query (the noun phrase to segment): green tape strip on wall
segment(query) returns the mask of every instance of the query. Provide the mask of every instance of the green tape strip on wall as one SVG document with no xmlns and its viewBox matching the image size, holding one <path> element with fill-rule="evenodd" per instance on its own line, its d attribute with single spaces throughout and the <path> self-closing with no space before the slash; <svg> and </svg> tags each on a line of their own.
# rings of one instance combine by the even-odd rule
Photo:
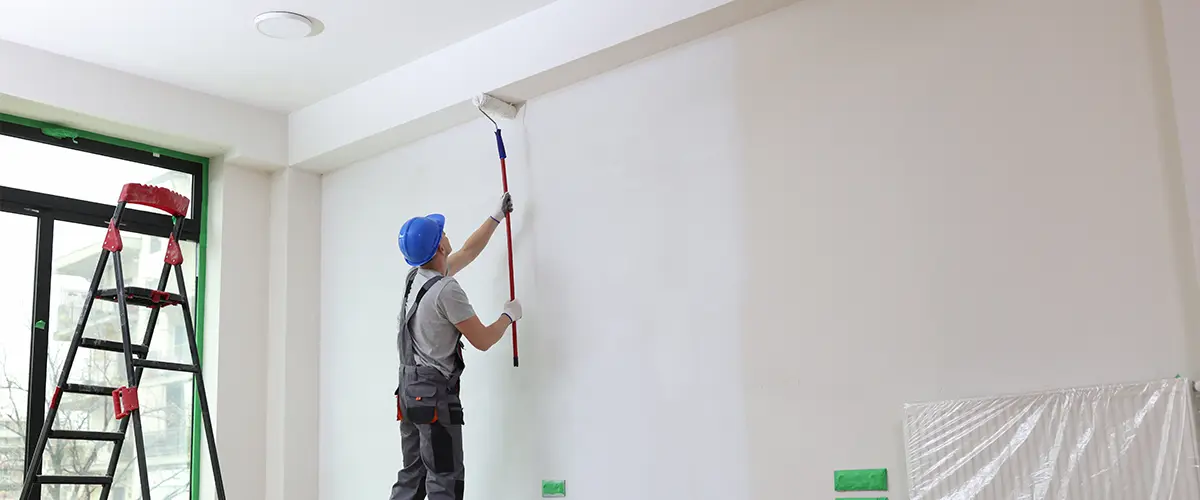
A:
<svg viewBox="0 0 1200 500">
<path fill-rule="evenodd" d="M 887 469 L 862 469 L 860 470 L 843 470 L 835 471 L 835 491 L 841 492 L 856 491 L 888 491 L 888 484 Z"/>
</svg>

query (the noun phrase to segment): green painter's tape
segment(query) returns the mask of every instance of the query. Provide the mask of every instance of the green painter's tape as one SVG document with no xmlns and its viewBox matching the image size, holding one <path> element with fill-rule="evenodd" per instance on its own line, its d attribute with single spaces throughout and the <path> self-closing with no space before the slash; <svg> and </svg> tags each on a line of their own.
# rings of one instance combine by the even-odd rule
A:
<svg viewBox="0 0 1200 500">
<path fill-rule="evenodd" d="M 566 497 L 566 490 L 565 481 L 561 480 L 542 480 L 542 497 Z"/>
<path fill-rule="evenodd" d="M 207 262 L 208 226 L 207 203 L 199 214 L 200 232 L 197 252 L 198 266 L 197 274 L 196 297 L 194 298 L 196 319 L 195 326 L 198 354 L 203 362 L 204 345 Z M 200 473 L 202 437 L 202 418 L 199 405 L 199 394 L 194 386 L 192 425 L 192 440 L 191 481 L 190 494 L 191 500 L 200 500 L 201 494 L 201 477 Z M 209 200 L 209 160 L 201 158 L 202 169 L 201 173 L 202 191 L 205 201 Z"/>
<path fill-rule="evenodd" d="M 843 470 L 835 471 L 835 491 L 841 492 L 854 491 L 888 491 L 888 486 L 887 469 L 862 469 L 860 470 Z"/>
<path fill-rule="evenodd" d="M 204 157 L 184 153 L 136 142 L 63 126 L 56 124 L 0 113 L 0 121 L 39 129 L 48 136 L 59 138 L 84 139 L 151 153 L 161 156 L 201 163 L 205 163 L 209 160 Z M 66 134 L 61 137 L 55 134 Z"/>
<path fill-rule="evenodd" d="M 42 128 L 42 133 L 48 136 L 58 139 L 70 139 L 74 142 L 79 136 L 79 132 L 73 129 L 61 128 Z"/>
</svg>

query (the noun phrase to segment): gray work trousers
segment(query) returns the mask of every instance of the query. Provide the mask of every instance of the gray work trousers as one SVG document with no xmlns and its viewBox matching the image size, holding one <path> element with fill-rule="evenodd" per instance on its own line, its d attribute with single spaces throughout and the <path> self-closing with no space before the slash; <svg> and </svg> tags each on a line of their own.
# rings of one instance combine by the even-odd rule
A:
<svg viewBox="0 0 1200 500">
<path fill-rule="evenodd" d="M 402 420 L 401 425 L 402 452 L 404 465 L 397 475 L 397 479 L 392 489 L 390 500 L 424 500 L 427 496 L 429 500 L 462 500 L 464 496 L 464 471 L 462 457 L 462 426 L 439 422 L 428 424 L 415 424 Z"/>
<path fill-rule="evenodd" d="M 464 475 L 462 437 L 463 412 L 457 389 L 450 391 L 451 382 L 432 367 L 405 368 L 401 372 L 402 385 L 398 393 L 398 411 L 402 408 L 401 431 L 403 466 L 392 489 L 391 500 L 460 500 L 464 498 Z"/>
</svg>

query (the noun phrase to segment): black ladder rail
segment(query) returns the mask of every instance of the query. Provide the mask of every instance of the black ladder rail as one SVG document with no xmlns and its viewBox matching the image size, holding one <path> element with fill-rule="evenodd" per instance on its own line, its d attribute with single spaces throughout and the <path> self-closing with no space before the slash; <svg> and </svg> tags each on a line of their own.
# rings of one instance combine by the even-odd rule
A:
<svg viewBox="0 0 1200 500">
<path fill-rule="evenodd" d="M 178 286 L 183 299 L 180 305 L 184 312 L 184 320 L 193 364 L 197 367 L 197 373 L 194 379 L 201 409 L 202 422 L 208 438 L 207 440 L 210 458 L 212 465 L 218 500 L 226 500 L 223 480 L 220 470 L 218 455 L 215 442 L 215 435 L 211 420 L 203 378 L 200 372 L 200 357 L 196 339 L 194 326 L 190 311 L 181 264 L 174 264 Z"/>
<path fill-rule="evenodd" d="M 69 383 L 62 386 L 62 392 L 67 393 L 105 396 L 110 396 L 112 393 L 118 389 L 114 387 L 108 387 L 80 384 L 69 384 Z"/>
<path fill-rule="evenodd" d="M 114 269 L 116 276 L 117 298 L 121 332 L 124 345 L 124 356 L 129 387 L 137 388 L 131 342 L 131 338 L 128 314 L 128 306 L 126 302 L 123 269 L 119 250 L 113 259 Z M 141 484 L 142 499 L 151 499 L 143 430 L 140 411 L 133 411 L 127 416 L 133 421 L 136 454 Z M 118 204 L 118 210 L 123 209 L 122 204 Z"/>
<path fill-rule="evenodd" d="M 97 350 L 119 353 L 123 353 L 123 343 L 100 339 L 88 338 L 86 337 L 81 340 L 81 347 Z M 134 345 L 133 348 L 134 354 L 144 358 L 148 350 L 144 345 Z"/>
<path fill-rule="evenodd" d="M 122 436 L 122 440 L 115 443 L 105 475 L 115 478 L 124 442 L 124 438 L 128 430 L 129 419 L 122 419 L 118 427 L 118 431 Z M 150 343 L 153 337 L 157 321 L 161 308 L 153 308 L 150 313 L 141 346 L 145 347 L 145 353 L 138 358 L 143 360 L 148 356 Z M 169 279 L 170 266 L 165 263 L 161 272 L 156 290 L 164 290 Z M 139 386 L 144 369 L 139 367 L 134 371 L 134 386 Z M 111 492 L 111 484 L 103 487 L 101 493 L 100 500 L 107 500 Z M 177 236 L 182 227 L 182 218 L 177 218 L 176 224 L 171 233 Z"/>
<path fill-rule="evenodd" d="M 33 486 L 41 469 L 43 455 L 52 425 L 57 415 L 58 405 L 61 399 L 63 387 L 67 385 L 70 368 L 73 364 L 88 318 L 95 300 L 94 298 L 108 260 L 109 250 L 101 250 L 84 305 L 64 361 L 63 368 L 59 376 L 55 393 L 48 408 L 32 459 L 27 470 L 19 499 L 28 500 Z"/>
<path fill-rule="evenodd" d="M 150 488 L 140 403 L 136 396 L 145 368 L 170 370 L 192 373 L 208 445 L 218 500 L 225 500 L 224 484 L 219 464 L 214 432 L 203 379 L 194 323 L 187 297 L 186 284 L 182 267 L 183 257 L 178 241 L 189 202 L 188 198 L 163 188 L 128 183 L 123 188 L 114 212 L 88 293 L 36 445 L 32 451 L 19 500 L 30 500 L 30 494 L 40 485 L 84 485 L 101 487 L 101 500 L 107 500 L 114 483 L 122 449 L 131 421 L 133 425 L 142 499 L 150 500 Z M 174 222 L 157 288 L 153 290 L 126 286 L 121 252 L 123 248 L 119 228 L 127 204 L 145 205 L 166 211 L 173 216 Z M 48 439 L 113 442 L 113 450 L 105 476 L 40 474 Z M 52 427 L 64 393 L 113 396 L 115 416 L 121 421 L 117 432 L 56 430 Z M 119 388 L 67 383 L 79 347 L 123 354 L 129 386 Z M 161 307 L 175 305 L 182 309 L 192 364 L 147 360 Z M 117 302 L 122 338 L 121 342 L 83 337 L 93 304 L 98 299 Z M 152 308 L 141 344 L 133 344 L 128 309 L 131 304 Z M 110 257 L 116 277 L 116 289 L 102 291 L 98 289 Z M 180 294 L 171 294 L 165 291 L 173 270 Z"/>
<path fill-rule="evenodd" d="M 106 441 L 119 441 L 123 439 L 124 435 L 116 432 L 91 431 L 50 430 L 50 439 L 71 440 Z"/>
<path fill-rule="evenodd" d="M 113 481 L 113 477 L 103 476 L 67 476 L 59 475 L 47 476 L 38 476 L 40 484 L 73 485 L 111 485 Z"/>
</svg>

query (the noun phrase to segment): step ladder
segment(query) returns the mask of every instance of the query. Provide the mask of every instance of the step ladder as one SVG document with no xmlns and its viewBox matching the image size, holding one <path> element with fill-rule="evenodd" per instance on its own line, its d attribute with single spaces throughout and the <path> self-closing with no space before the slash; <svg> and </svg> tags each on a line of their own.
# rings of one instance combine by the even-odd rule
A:
<svg viewBox="0 0 1200 500">
<path fill-rule="evenodd" d="M 132 423 L 143 500 L 151 500 L 145 447 L 138 394 L 138 386 L 144 369 L 169 370 L 193 374 L 214 475 L 217 499 L 226 500 L 201 369 L 194 327 L 182 269 L 183 257 L 178 240 L 190 202 L 188 198 L 165 188 L 127 183 L 122 190 L 107 232 L 81 315 L 78 321 L 22 487 L 20 500 L 30 500 L 35 485 L 101 485 L 100 500 L 107 500 L 112 489 L 122 448 L 130 422 Z M 125 286 L 121 257 L 123 245 L 119 228 L 127 205 L 140 205 L 158 209 L 172 215 L 173 223 L 158 284 L 154 290 Z M 114 447 L 104 476 L 41 475 L 42 460 L 47 444 L 51 440 L 85 440 L 112 443 Z M 112 397 L 115 417 L 120 421 L 117 432 L 54 430 L 53 426 L 63 393 Z M 128 385 L 118 388 L 67 383 L 78 348 L 90 349 L 123 354 Z M 192 363 L 188 364 L 146 360 L 160 310 L 171 305 L 182 308 Z M 122 339 L 118 342 L 84 337 L 85 328 L 95 299 L 117 303 Z M 150 308 L 148 323 L 142 341 L 135 345 L 131 340 L 128 309 L 130 305 Z M 110 257 L 115 271 L 116 289 L 98 289 Z M 176 279 L 179 294 L 165 292 L 172 269 Z"/>
</svg>

